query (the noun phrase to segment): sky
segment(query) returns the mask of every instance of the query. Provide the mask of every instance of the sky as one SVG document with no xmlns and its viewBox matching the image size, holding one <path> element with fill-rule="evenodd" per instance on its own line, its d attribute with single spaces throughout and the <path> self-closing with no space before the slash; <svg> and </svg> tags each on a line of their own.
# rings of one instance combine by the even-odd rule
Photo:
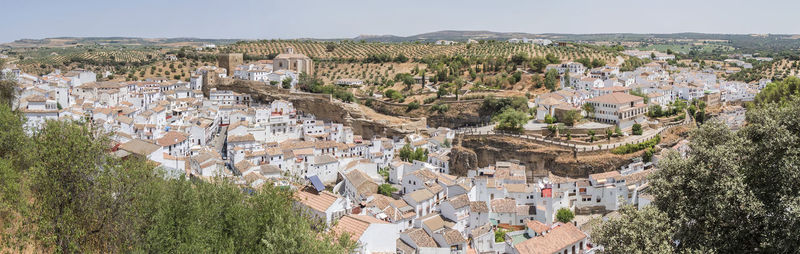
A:
<svg viewBox="0 0 800 254">
<path fill-rule="evenodd" d="M 387 34 L 405 36 L 442 30 L 486 30 L 500 32 L 554 33 L 670 33 L 689 32 L 746 34 L 757 33 L 800 34 L 800 0 L 649 0 L 538 0 L 516 1 L 492 0 L 488 1 L 462 0 L 392 0 L 351 1 L 347 0 L 149 0 L 3 0 L 5 9 L 0 16 L 0 42 L 8 42 L 19 39 L 38 39 L 52 37 L 124 36 L 129 37 L 162 38 L 181 37 L 249 39 L 338 38 L 352 38 L 362 34 L 377 35 Z"/>
</svg>

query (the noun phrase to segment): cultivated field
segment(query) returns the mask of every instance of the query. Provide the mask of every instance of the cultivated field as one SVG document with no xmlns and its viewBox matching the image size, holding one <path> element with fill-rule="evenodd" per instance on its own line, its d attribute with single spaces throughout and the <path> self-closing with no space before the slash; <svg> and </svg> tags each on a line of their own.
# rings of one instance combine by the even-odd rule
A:
<svg viewBox="0 0 800 254">
<path fill-rule="evenodd" d="M 301 41 L 256 41 L 254 42 L 241 42 L 230 45 L 225 48 L 234 52 L 238 52 L 253 56 L 266 56 L 278 54 L 285 48 L 289 46 L 294 47 L 296 52 L 304 54 L 315 59 L 364 59 L 371 55 L 385 54 L 393 57 L 402 54 L 410 59 L 440 56 L 491 57 L 507 57 L 519 53 L 524 53 L 531 57 L 544 56 L 548 54 L 552 54 L 565 61 L 572 60 L 584 57 L 592 59 L 598 58 L 612 63 L 615 56 L 612 52 L 597 50 L 589 47 L 568 45 L 560 47 L 525 44 L 514 44 L 502 42 L 492 42 L 468 44 L 462 43 L 451 45 L 440 45 L 417 43 L 371 43 L 349 42 L 323 42 Z"/>
</svg>

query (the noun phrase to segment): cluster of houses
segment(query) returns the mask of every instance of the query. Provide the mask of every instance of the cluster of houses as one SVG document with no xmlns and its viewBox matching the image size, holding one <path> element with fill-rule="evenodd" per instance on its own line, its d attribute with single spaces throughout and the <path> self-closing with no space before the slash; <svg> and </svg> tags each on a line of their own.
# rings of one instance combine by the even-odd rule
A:
<svg viewBox="0 0 800 254">
<path fill-rule="evenodd" d="M 649 59 L 657 61 L 661 61 L 674 60 L 675 56 L 671 54 L 668 54 L 653 50 L 651 51 L 630 50 L 626 50 L 622 52 L 622 53 L 629 56 L 636 57 L 642 59 Z"/>
<path fill-rule="evenodd" d="M 323 221 L 336 233 L 346 233 L 359 243 L 357 253 L 589 253 L 597 248 L 591 244 L 589 235 L 577 227 L 574 222 L 558 222 L 555 213 L 561 208 L 583 213 L 618 210 L 623 204 L 649 204 L 652 198 L 640 198 L 638 194 L 647 188 L 646 178 L 653 170 L 650 163 L 635 162 L 617 171 L 596 174 L 580 179 L 560 177 L 551 174 L 531 182 L 525 166 L 516 161 L 499 161 L 494 165 L 469 171 L 467 177 L 458 177 L 437 171 L 425 162 L 416 161 L 412 162 L 394 161 L 390 166 L 391 175 L 388 179 L 388 183 L 401 187 L 390 197 L 378 192 L 378 181 L 373 182 L 369 175 L 360 170 L 353 170 L 341 174 L 341 181 L 332 190 L 325 189 L 319 178 L 309 179 L 309 185 L 298 188 L 296 206 L 306 213 Z"/>
<path fill-rule="evenodd" d="M 522 43 L 546 46 L 553 44 L 553 41 L 548 39 L 529 39 L 524 37 L 520 39 L 518 38 L 512 38 L 508 40 L 506 40 L 510 43 Z"/>
<path fill-rule="evenodd" d="M 324 227 L 341 237 L 345 235 L 358 242 L 357 253 L 590 253 L 596 250 L 587 234 L 573 222 L 559 222 L 555 216 L 560 208 L 582 213 L 617 210 L 624 204 L 646 205 L 653 199 L 645 194 L 647 176 L 653 172 L 651 163 L 636 162 L 616 171 L 592 174 L 585 178 L 569 178 L 552 175 L 534 178 L 529 169 L 518 161 L 503 161 L 456 176 L 450 173 L 451 145 L 456 132 L 446 128 L 428 128 L 400 137 L 362 137 L 343 124 L 323 121 L 310 114 L 298 111 L 290 101 L 274 100 L 268 103 L 257 103 L 248 95 L 225 90 L 203 89 L 212 77 L 247 79 L 276 85 L 287 80 L 292 87 L 297 79 L 294 75 L 310 69 L 310 61 L 288 49 L 280 59 L 236 65 L 232 72 L 215 66 L 199 67 L 187 82 L 156 78 L 139 81 L 97 81 L 95 72 L 80 70 L 36 76 L 13 69 L 2 70 L 18 80 L 20 97 L 15 106 L 28 117 L 27 129 L 34 130 L 48 120 L 82 120 L 107 132 L 116 143 L 111 153 L 119 157 L 133 156 L 146 159 L 160 166 L 172 177 L 189 176 L 201 179 L 228 178 L 245 188 L 256 189 L 269 185 L 284 186 L 294 190 L 295 208 L 324 223 Z M 577 62 L 547 66 L 562 74 L 571 73 L 563 89 L 536 97 L 537 120 L 564 110 L 581 109 L 585 103 L 593 104 L 595 120 L 627 128 L 641 120 L 651 105 L 665 106 L 677 99 L 691 100 L 717 94 L 721 101 L 752 100 L 751 94 L 759 86 L 735 82 L 718 81 L 713 74 L 679 69 L 655 61 L 630 72 L 621 72 L 615 65 L 588 69 Z M 425 156 L 403 157 L 401 151 L 423 150 Z M 646 95 L 648 99 L 629 93 L 635 90 Z"/>
<path fill-rule="evenodd" d="M 302 54 L 295 53 L 293 47 L 286 47 L 282 53 L 277 55 L 273 60 L 262 60 L 251 63 L 231 66 L 233 77 L 237 79 L 263 82 L 275 86 L 279 86 L 293 89 L 298 81 L 298 74 L 301 73 L 313 74 L 313 61 L 308 57 Z"/>
<path fill-rule="evenodd" d="M 622 71 L 616 66 L 606 66 L 588 69 L 580 63 L 574 62 L 547 65 L 547 70 L 556 70 L 562 77 L 562 89 L 541 95 L 534 100 L 537 109 L 535 119 L 542 122 L 547 115 L 555 116 L 571 110 L 582 111 L 583 105 L 590 104 L 596 110 L 592 114 L 582 112 L 585 116 L 590 117 L 599 122 L 617 125 L 623 129 L 629 128 L 636 123 L 642 123 L 647 120 L 645 116 L 651 106 L 656 105 L 666 109 L 669 105 L 677 100 L 691 101 L 697 99 L 715 105 L 722 103 L 732 103 L 752 101 L 761 89 L 772 81 L 764 79 L 752 84 L 735 81 L 718 80 L 714 70 L 696 70 L 672 66 L 663 61 L 655 61 L 646 64 L 632 71 Z"/>
</svg>

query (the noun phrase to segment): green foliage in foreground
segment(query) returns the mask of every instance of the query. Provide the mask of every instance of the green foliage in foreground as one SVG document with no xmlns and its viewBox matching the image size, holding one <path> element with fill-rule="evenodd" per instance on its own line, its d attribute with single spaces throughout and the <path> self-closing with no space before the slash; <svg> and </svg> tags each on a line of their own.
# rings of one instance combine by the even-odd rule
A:
<svg viewBox="0 0 800 254">
<path fill-rule="evenodd" d="M 344 253 L 353 247 L 352 241 L 333 241 L 332 235 L 315 231 L 322 223 L 299 214 L 293 208 L 292 193 L 268 185 L 249 194 L 239 187 L 221 179 L 211 183 L 186 179 L 167 179 L 150 163 L 137 158 L 119 159 L 108 153 L 109 140 L 85 124 L 69 122 L 47 122 L 43 129 L 28 138 L 22 132 L 20 117 L 6 106 L 0 106 L 0 126 L 12 128 L 0 133 L 1 144 L 16 144 L 12 149 L 0 148 L 0 220 L 16 222 L 22 226 L 12 235 L 1 236 L 6 247 L 19 250 L 30 243 L 41 249 L 72 253 L 77 252 L 214 253 Z"/>
<path fill-rule="evenodd" d="M 781 103 L 786 103 L 791 101 L 792 97 L 795 97 L 800 91 L 800 78 L 791 76 L 782 81 L 774 82 L 769 84 L 762 90 L 756 96 L 753 103 L 756 105 L 761 106 L 774 102 Z"/>
<path fill-rule="evenodd" d="M 640 211 L 623 210 L 620 217 L 603 224 L 593 232 L 593 237 L 598 244 L 605 246 L 607 253 L 630 253 L 634 252 L 657 253 L 676 252 L 755 253 L 793 253 L 800 249 L 800 202 L 800 111 L 800 99 L 796 98 L 784 103 L 772 103 L 748 111 L 746 119 L 749 124 L 737 131 L 731 131 L 725 124 L 715 121 L 707 122 L 691 133 L 690 149 L 685 159 L 675 152 L 671 152 L 658 161 L 659 170 L 652 174 L 647 192 L 654 197 L 651 207 Z"/>
<path fill-rule="evenodd" d="M 627 154 L 636 152 L 642 150 L 652 148 L 659 143 L 661 139 L 660 135 L 656 135 L 656 136 L 646 141 L 636 144 L 627 144 L 613 149 L 611 152 L 615 154 Z"/>
</svg>

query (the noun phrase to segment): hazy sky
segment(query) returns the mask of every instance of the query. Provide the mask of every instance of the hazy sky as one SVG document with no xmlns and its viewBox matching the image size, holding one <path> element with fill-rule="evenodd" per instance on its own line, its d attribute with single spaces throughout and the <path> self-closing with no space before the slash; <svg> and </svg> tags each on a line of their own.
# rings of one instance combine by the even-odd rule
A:
<svg viewBox="0 0 800 254">
<path fill-rule="evenodd" d="M 405 36 L 441 30 L 488 30 L 502 32 L 556 33 L 609 33 L 613 32 L 646 33 L 702 32 L 711 33 L 775 33 L 800 34 L 800 0 L 576 0 L 478 1 L 468 0 L 452 1 L 430 0 L 357 1 L 341 0 L 284 0 L 280 1 L 260 0 L 138 0 L 134 1 L 110 0 L 3 0 L 4 11 L 0 15 L 0 43 L 23 38 L 35 39 L 60 36 L 110 36 L 228 38 L 257 39 L 284 38 L 350 38 L 363 34 L 391 34 Z"/>
</svg>

